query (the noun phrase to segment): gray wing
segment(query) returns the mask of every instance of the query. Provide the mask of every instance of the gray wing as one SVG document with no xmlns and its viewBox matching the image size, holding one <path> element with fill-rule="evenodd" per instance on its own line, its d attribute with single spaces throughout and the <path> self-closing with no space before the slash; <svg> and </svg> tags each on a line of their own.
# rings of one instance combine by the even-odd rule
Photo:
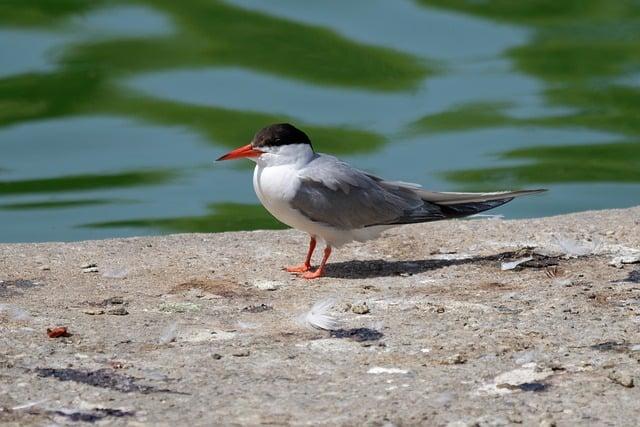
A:
<svg viewBox="0 0 640 427">
<path fill-rule="evenodd" d="M 438 205 L 423 200 L 414 188 L 397 183 L 383 181 L 378 178 L 353 168 L 334 157 L 325 155 L 317 155 L 299 174 L 302 183 L 290 203 L 293 207 L 312 220 L 343 229 L 354 229 L 377 225 L 386 225 L 430 221 L 447 217 Z"/>
<path fill-rule="evenodd" d="M 347 229 L 360 228 L 377 225 L 391 225 L 433 221 L 468 216 L 500 206 L 520 196 L 535 194 L 546 191 L 542 189 L 480 193 L 435 192 L 422 189 L 419 185 L 385 180 L 358 170 L 334 157 L 320 154 L 316 154 L 314 158 L 299 174 L 301 185 L 291 202 L 292 206 L 314 221 L 325 223 L 338 228 Z"/>
</svg>

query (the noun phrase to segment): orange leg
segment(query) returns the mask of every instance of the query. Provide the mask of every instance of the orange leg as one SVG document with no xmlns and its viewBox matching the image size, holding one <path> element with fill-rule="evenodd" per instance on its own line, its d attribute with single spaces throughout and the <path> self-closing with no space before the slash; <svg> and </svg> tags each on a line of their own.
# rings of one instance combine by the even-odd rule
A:
<svg viewBox="0 0 640 427">
<path fill-rule="evenodd" d="M 308 252 L 304 263 L 298 266 L 285 267 L 286 272 L 298 273 L 308 272 L 311 268 L 311 258 L 316 246 L 316 240 L 314 236 L 311 236 Z"/>
<path fill-rule="evenodd" d="M 324 269 L 327 261 L 330 255 L 332 250 L 330 246 L 327 246 L 324 250 L 324 255 L 320 265 L 314 272 L 308 271 L 301 276 L 306 279 L 313 279 L 321 277 L 324 275 Z"/>
</svg>

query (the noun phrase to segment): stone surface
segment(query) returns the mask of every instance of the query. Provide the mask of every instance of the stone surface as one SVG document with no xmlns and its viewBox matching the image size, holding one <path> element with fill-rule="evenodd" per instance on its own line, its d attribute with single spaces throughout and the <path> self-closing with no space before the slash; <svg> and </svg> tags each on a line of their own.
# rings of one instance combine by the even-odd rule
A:
<svg viewBox="0 0 640 427">
<path fill-rule="evenodd" d="M 640 263 L 608 265 L 616 257 L 640 247 L 640 207 L 519 221 L 487 220 L 453 221 L 407 226 L 391 230 L 382 239 L 335 250 L 325 278 L 308 282 L 282 271 L 282 266 L 299 263 L 305 255 L 306 236 L 294 231 L 175 235 L 85 242 L 0 245 L 0 424 L 17 426 L 90 423 L 105 425 L 259 425 L 631 425 L 640 411 L 640 389 L 630 381 L 640 378 Z M 339 320 L 339 330 L 316 330 L 299 321 L 316 302 L 335 299 L 330 314 Z M 371 312 L 363 316 L 343 308 L 349 303 L 366 301 Z M 50 339 L 46 329 L 66 326 L 72 336 Z M 116 274 L 85 274 L 93 266 L 110 266 Z M 530 257 L 514 269 L 501 271 L 502 264 Z M 129 315 L 107 315 L 112 309 Z"/>
</svg>

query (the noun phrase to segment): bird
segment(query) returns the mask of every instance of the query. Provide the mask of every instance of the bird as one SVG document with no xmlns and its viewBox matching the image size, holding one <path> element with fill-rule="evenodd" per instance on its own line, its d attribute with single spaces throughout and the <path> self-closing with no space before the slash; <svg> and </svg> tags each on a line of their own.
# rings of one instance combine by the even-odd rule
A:
<svg viewBox="0 0 640 427">
<path fill-rule="evenodd" d="M 427 191 L 417 184 L 386 180 L 355 168 L 333 156 L 316 152 L 307 134 L 289 123 L 278 123 L 264 127 L 256 133 L 250 143 L 219 157 L 217 161 L 245 158 L 254 161 L 253 185 L 256 195 L 267 211 L 284 224 L 307 233 L 310 237 L 308 250 L 304 262 L 298 266 L 285 267 L 286 271 L 297 274 L 306 279 L 315 279 L 325 275 L 326 265 L 333 249 L 354 241 L 362 242 L 379 237 L 383 231 L 396 226 L 464 217 L 503 205 L 516 197 L 543 192 L 543 189 L 481 193 L 443 192 Z M 311 261 L 318 239 L 326 245 L 320 265 L 313 271 Z"/>
</svg>

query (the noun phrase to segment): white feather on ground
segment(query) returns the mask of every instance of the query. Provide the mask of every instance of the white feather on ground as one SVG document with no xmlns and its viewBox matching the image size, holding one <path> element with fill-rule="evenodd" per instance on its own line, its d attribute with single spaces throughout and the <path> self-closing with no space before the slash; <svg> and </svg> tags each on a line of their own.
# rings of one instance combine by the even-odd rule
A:
<svg viewBox="0 0 640 427">
<path fill-rule="evenodd" d="M 167 344 L 172 342 L 176 340 L 177 336 L 177 322 L 172 322 L 165 327 L 161 333 L 159 339 L 159 344 Z"/>
<path fill-rule="evenodd" d="M 572 258 L 597 254 L 600 252 L 601 246 L 601 242 L 594 240 L 590 241 L 573 239 L 562 235 L 556 235 L 552 238 L 563 254 L 567 257 Z"/>
<path fill-rule="evenodd" d="M 300 315 L 299 320 L 303 325 L 310 326 L 317 329 L 330 330 L 335 330 L 340 329 L 340 322 L 333 316 L 328 311 L 335 305 L 336 299 L 331 297 L 319 301 L 312 306 L 310 310 Z"/>
<path fill-rule="evenodd" d="M 41 400 L 32 402 L 12 407 L 11 410 L 15 411 L 20 410 L 28 409 L 32 407 L 36 406 L 48 401 L 50 399 L 46 398 Z"/>
<path fill-rule="evenodd" d="M 526 262 L 533 260 L 533 257 L 529 256 L 529 257 L 519 259 L 514 261 L 508 262 L 503 262 L 501 265 L 501 270 L 503 271 L 512 270 L 516 268 L 519 265 Z"/>
</svg>

